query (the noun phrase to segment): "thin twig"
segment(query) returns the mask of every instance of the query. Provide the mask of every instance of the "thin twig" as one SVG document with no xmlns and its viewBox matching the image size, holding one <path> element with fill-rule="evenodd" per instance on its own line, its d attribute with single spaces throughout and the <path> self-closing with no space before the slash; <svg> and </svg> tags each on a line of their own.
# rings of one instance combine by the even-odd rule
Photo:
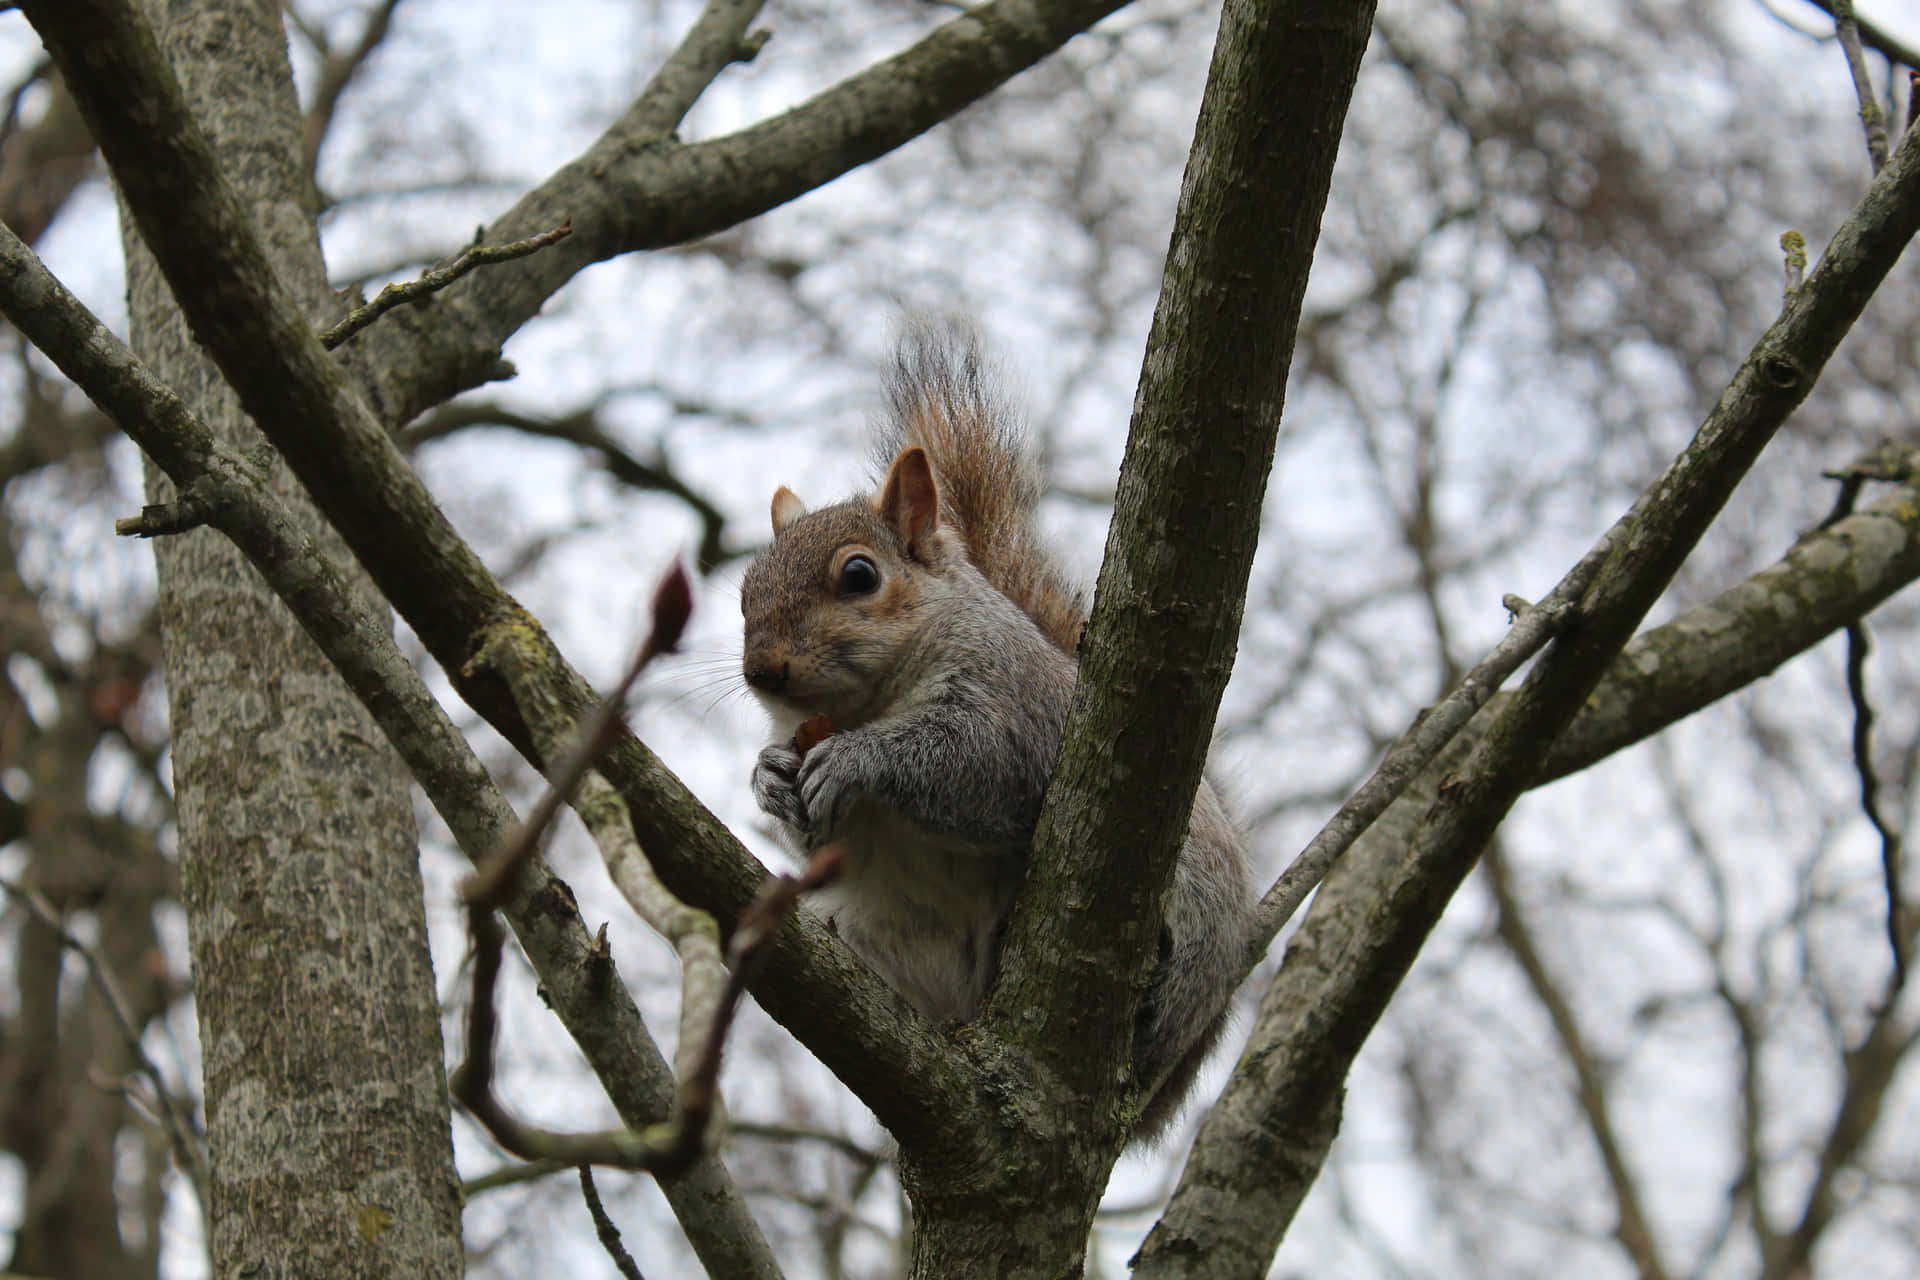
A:
<svg viewBox="0 0 1920 1280">
<path fill-rule="evenodd" d="M 583 1164 L 578 1167 L 578 1175 L 584 1200 L 595 1228 L 598 1239 L 626 1280 L 644 1280 L 643 1275 L 629 1252 L 625 1248 L 618 1230 L 605 1209 L 593 1180 L 590 1166 Z"/>
<path fill-rule="evenodd" d="M 1871 732 L 1875 714 L 1865 688 L 1865 666 L 1872 647 L 1865 622 L 1857 621 L 1848 625 L 1847 685 L 1855 716 L 1850 746 L 1859 780 L 1861 807 L 1881 839 L 1881 857 L 1887 902 L 1886 925 L 1893 961 L 1890 998 L 1903 989 L 1909 974 L 1901 890 L 1902 837 L 1887 821 L 1879 805 L 1880 782 L 1873 762 Z"/>
<path fill-rule="evenodd" d="M 1889 440 L 1843 467 L 1822 472 L 1824 477 L 1838 481 L 1869 480 L 1903 484 L 1920 475 L 1920 445 L 1908 444 Z M 1851 512 L 1851 498 L 1843 503 L 1837 500 L 1834 512 L 1821 522 L 1820 528 L 1827 528 Z"/>
<path fill-rule="evenodd" d="M 534 1161 L 507 1165 L 461 1182 L 461 1201 L 468 1204 L 479 1195 L 549 1177 L 572 1170 L 575 1166 L 557 1161 Z"/>
<path fill-rule="evenodd" d="M 1920 47 L 1911 46 L 1867 19 L 1855 17 L 1855 24 L 1864 42 L 1879 51 L 1891 61 L 1911 67 L 1920 66 Z M 1835 0 L 1811 0 L 1816 6 L 1837 17 L 1839 5 Z"/>
<path fill-rule="evenodd" d="M 763 945 L 799 895 L 837 875 L 841 855 L 833 847 L 816 854 L 803 877 L 770 877 L 737 923 L 729 950 L 732 972 L 723 974 L 716 923 L 709 914 L 686 905 L 662 884 L 635 836 L 625 801 L 593 768 L 616 734 L 628 693 L 640 674 L 659 655 L 674 651 L 692 610 L 691 587 L 683 570 L 676 564 L 655 591 L 650 631 L 618 682 L 552 767 L 548 787 L 530 817 L 492 853 L 463 888 L 475 948 L 466 1060 L 449 1081 L 454 1094 L 507 1149 L 520 1157 L 677 1172 L 701 1152 L 715 1107 L 720 1056 L 736 1009 Z M 672 1119 L 638 1134 L 625 1129 L 597 1134 L 566 1134 L 537 1130 L 514 1119 L 492 1094 L 493 1048 L 497 1027 L 494 998 L 505 937 L 493 909 L 512 885 L 559 805 L 569 796 L 600 849 L 615 884 L 639 914 L 674 945 L 683 968 L 679 1082 Z"/>
<path fill-rule="evenodd" d="M 691 611 L 691 587 L 683 570 L 677 564 L 661 581 L 652 603 L 652 628 L 612 691 L 580 729 L 576 745 L 552 765 L 547 787 L 524 822 L 462 883 L 462 899 L 476 908 L 491 909 L 503 900 L 561 806 L 617 735 L 629 691 L 647 666 L 660 655 L 675 651 Z"/>
<path fill-rule="evenodd" d="M 673 1120 L 641 1131 L 619 1130 L 577 1134 L 548 1131 L 524 1124 L 511 1115 L 492 1093 L 494 1047 L 498 1026 L 494 1002 L 506 934 L 492 911 L 473 904 L 468 910 L 474 946 L 472 990 L 468 1019 L 466 1060 L 449 1076 L 450 1092 L 505 1150 L 526 1160 L 588 1164 L 670 1173 L 682 1168 L 701 1151 L 717 1097 L 717 1081 L 725 1039 L 748 981 L 764 959 L 770 939 L 801 896 L 830 882 L 839 872 L 843 856 L 837 845 L 817 851 L 801 876 L 770 876 L 738 921 L 728 951 L 732 972 L 692 1069 L 678 1090 Z"/>
<path fill-rule="evenodd" d="M 725 543 L 726 514 L 675 471 L 663 448 L 655 447 L 651 461 L 642 459 L 620 442 L 601 415 L 601 407 L 611 394 L 579 409 L 551 416 L 529 414 L 494 403 L 463 399 L 451 403 L 408 425 L 396 438 L 402 449 L 410 451 L 425 442 L 474 426 L 501 426 L 539 437 L 566 441 L 598 453 L 609 477 L 634 488 L 669 494 L 685 503 L 700 520 L 702 528 L 694 555 L 696 572 L 705 575 L 742 552 Z M 724 416 L 721 407 L 669 396 L 666 404 L 671 412 L 696 417 Z"/>
<path fill-rule="evenodd" d="M 1847 624 L 1847 686 L 1854 713 L 1851 750 L 1860 785 L 1861 808 L 1881 840 L 1881 857 L 1886 899 L 1886 928 L 1893 962 L 1887 999 L 1893 1000 L 1905 986 L 1908 973 L 1907 931 L 1901 889 L 1903 853 L 1902 834 L 1889 823 L 1879 805 L 1880 782 L 1873 759 L 1871 732 L 1875 714 L 1865 688 L 1865 666 L 1872 647 L 1865 622 L 1857 618 Z M 1819 527 L 1825 529 L 1851 514 L 1860 491 L 1868 479 L 1902 480 L 1911 475 L 1920 451 L 1889 443 L 1846 468 L 1826 474 L 1840 483 L 1835 505 Z"/>
<path fill-rule="evenodd" d="M 372 301 L 354 310 L 319 335 L 320 344 L 328 350 L 335 349 L 389 311 L 405 303 L 420 301 L 449 286 L 478 267 L 526 257 L 571 235 L 571 220 L 550 230 L 526 239 L 493 246 L 478 244 L 471 246 L 447 264 L 430 270 L 415 280 L 386 286 Z"/>
<path fill-rule="evenodd" d="M 885 1163 L 889 1157 L 886 1149 L 868 1147 L 842 1133 L 791 1124 L 741 1120 L 736 1117 L 728 1121 L 729 1138 L 745 1138 L 774 1143 L 815 1143 L 838 1151 L 857 1165 L 866 1166 Z"/>
<path fill-rule="evenodd" d="M 1784 256 L 1785 291 L 1789 296 L 1802 286 L 1808 262 L 1805 237 L 1799 230 L 1789 230 L 1781 234 L 1780 243 Z"/>
<path fill-rule="evenodd" d="M 1631 1260 L 1639 1280 L 1665 1280 L 1669 1273 L 1655 1236 L 1642 1189 L 1629 1169 L 1609 1100 L 1607 1074 L 1588 1041 L 1569 998 L 1550 970 L 1512 882 L 1504 852 L 1497 838 L 1483 853 L 1481 862 L 1495 905 L 1494 931 L 1542 1007 L 1575 1079 L 1575 1096 L 1600 1159 L 1613 1200 L 1613 1236 Z"/>
<path fill-rule="evenodd" d="M 325 44 L 323 33 L 307 32 L 322 60 L 316 79 L 312 103 L 302 121 L 304 168 L 308 176 L 314 173 L 318 156 L 343 95 L 372 54 L 386 40 L 396 10 L 401 0 L 384 0 L 369 15 L 360 37 L 352 49 L 343 54 L 336 54 Z"/>
<path fill-rule="evenodd" d="M 115 535 L 148 538 L 176 535 L 204 526 L 212 512 L 211 502 L 203 491 L 188 487 L 180 492 L 172 502 L 144 506 L 138 516 L 115 519 L 114 526 Z"/>
<path fill-rule="evenodd" d="M 1878 103 L 1864 57 L 1858 24 L 1853 11 L 1852 0 L 1832 0 L 1830 11 L 1834 17 L 1836 35 L 1843 50 L 1859 103 L 1859 113 L 1865 133 L 1872 171 L 1877 174 L 1887 161 L 1889 146 L 1885 117 Z"/>
<path fill-rule="evenodd" d="M 770 877 L 738 919 L 727 949 L 729 976 L 694 1069 L 681 1080 L 675 1108 L 687 1121 L 704 1127 L 712 1113 L 718 1094 L 718 1078 L 725 1041 L 743 994 L 767 956 L 767 943 L 804 894 L 820 889 L 838 878 L 844 863 L 844 850 L 836 843 L 815 851 L 800 876 L 782 875 Z"/>
<path fill-rule="evenodd" d="M 1876 1011 L 1862 1040 L 1839 1055 L 1842 1088 L 1828 1128 L 1819 1146 L 1796 1225 L 1776 1237 L 1769 1251 L 1769 1274 L 1795 1277 L 1812 1275 L 1811 1258 L 1848 1197 L 1841 1189 L 1844 1172 L 1858 1166 L 1863 1148 L 1886 1128 L 1880 1123 L 1888 1096 L 1915 1044 L 1915 1034 L 1900 1015 L 1894 991 Z"/>
<path fill-rule="evenodd" d="M 634 834 L 630 812 L 620 794 L 597 772 L 591 770 L 580 780 L 575 807 L 599 850 L 610 877 L 623 896 L 645 922 L 672 945 L 681 965 L 680 1031 L 675 1064 L 678 1078 L 684 1083 L 697 1067 L 696 1055 L 701 1051 L 702 1035 L 720 1016 L 720 1009 L 727 996 L 728 983 L 720 949 L 720 930 L 712 915 L 682 901 L 660 880 Z"/>
<path fill-rule="evenodd" d="M 190 1181 L 204 1213 L 210 1204 L 204 1142 L 187 1109 L 174 1097 L 157 1065 L 144 1049 L 140 1030 L 113 976 L 94 948 L 70 932 L 56 909 L 40 893 L 11 881 L 0 880 L 0 887 L 23 904 L 43 924 L 53 931 L 61 946 L 79 955 L 136 1063 L 139 1074 L 146 1078 L 155 1095 L 154 1107 L 168 1135 L 176 1163 Z"/>
</svg>

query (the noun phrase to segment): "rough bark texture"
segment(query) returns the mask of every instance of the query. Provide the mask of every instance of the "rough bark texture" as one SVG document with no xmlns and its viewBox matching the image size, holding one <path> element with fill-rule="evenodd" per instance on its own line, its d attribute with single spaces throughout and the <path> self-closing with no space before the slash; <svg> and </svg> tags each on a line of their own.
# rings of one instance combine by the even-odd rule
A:
<svg viewBox="0 0 1920 1280">
<path fill-rule="evenodd" d="M 902 1171 L 917 1208 L 912 1274 L 922 1280 L 945 1276 L 1060 1277 L 1079 1268 L 1094 1208 L 1124 1138 L 1129 1049 L 1137 1007 L 1155 957 L 1162 901 L 1208 749 L 1214 715 L 1231 665 L 1278 425 L 1286 370 L 1343 122 L 1374 11 L 1368 0 L 1300 0 L 1277 4 L 1228 2 L 1224 10 L 1148 351 L 1069 729 L 1036 839 L 1034 861 L 1010 926 L 1001 982 L 989 1002 L 985 1027 L 1027 1059 L 1014 1087 L 1025 1095 L 1017 1134 L 991 1169 L 936 1168 L 903 1143 Z"/>
<path fill-rule="evenodd" d="M 379 731 L 234 547 L 209 529 L 156 542 L 181 839 L 182 883 L 202 1045 L 212 1182 L 209 1215 L 215 1276 L 454 1276 L 462 1269 L 457 1185 L 453 1175 L 440 1039 L 406 777 Z M 180 2 L 150 10 L 161 40 L 232 179 L 246 195 L 284 281 L 313 315 L 329 307 L 278 7 L 263 0 Z M 134 344 L 162 377 L 242 450 L 259 438 L 192 337 L 153 261 L 133 236 L 127 239 Z M 338 545 L 283 472 L 276 484 L 324 545 Z M 170 500 L 172 486 L 156 478 L 154 500 Z"/>
<path fill-rule="evenodd" d="M 1075 707 L 1041 826 L 1024 909 L 1013 920 L 1004 993 L 1028 1026 L 1059 1017 L 1071 1030 L 1034 1041 L 1076 1092 L 1093 1090 L 1099 1057 L 1088 1043 L 1124 1045 L 1133 1021 L 1125 1009 L 1090 1011 L 1078 993 L 1130 972 L 1140 990 L 1153 957 L 1158 910 L 1211 740 L 1213 721 L 1232 663 L 1281 411 L 1288 363 L 1344 117 L 1371 24 L 1373 5 L 1353 0 L 1295 0 L 1280 5 L 1227 5 L 1223 16 L 1139 391 L 1092 619 L 1084 642 Z"/>
</svg>

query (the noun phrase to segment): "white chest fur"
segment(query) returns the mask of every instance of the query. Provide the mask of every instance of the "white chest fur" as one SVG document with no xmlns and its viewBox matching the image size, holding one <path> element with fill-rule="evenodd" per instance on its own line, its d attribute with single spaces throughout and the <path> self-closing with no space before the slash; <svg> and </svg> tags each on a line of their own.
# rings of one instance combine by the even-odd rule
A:
<svg viewBox="0 0 1920 1280">
<path fill-rule="evenodd" d="M 962 1021 L 975 1014 L 994 970 L 1001 927 L 1019 884 L 1019 852 L 926 832 L 888 806 L 869 801 L 859 805 L 836 834 L 847 850 L 842 878 L 809 901 L 812 908 L 828 917 L 838 934 L 926 1016 L 938 1022 Z"/>
</svg>

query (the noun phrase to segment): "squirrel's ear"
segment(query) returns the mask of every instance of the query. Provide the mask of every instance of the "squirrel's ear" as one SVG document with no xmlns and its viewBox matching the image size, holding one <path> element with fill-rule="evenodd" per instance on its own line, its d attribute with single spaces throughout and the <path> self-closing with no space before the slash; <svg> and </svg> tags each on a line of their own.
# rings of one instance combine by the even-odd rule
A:
<svg viewBox="0 0 1920 1280">
<path fill-rule="evenodd" d="M 776 490 L 771 503 L 771 518 L 773 531 L 776 535 L 783 531 L 788 525 L 806 513 L 804 502 L 789 488 L 782 486 Z"/>
<path fill-rule="evenodd" d="M 902 451 L 895 459 L 886 478 L 879 505 L 879 513 L 895 530 L 905 544 L 909 554 L 917 558 L 924 558 L 925 543 L 938 525 L 938 494 L 925 449 L 915 446 Z"/>
</svg>

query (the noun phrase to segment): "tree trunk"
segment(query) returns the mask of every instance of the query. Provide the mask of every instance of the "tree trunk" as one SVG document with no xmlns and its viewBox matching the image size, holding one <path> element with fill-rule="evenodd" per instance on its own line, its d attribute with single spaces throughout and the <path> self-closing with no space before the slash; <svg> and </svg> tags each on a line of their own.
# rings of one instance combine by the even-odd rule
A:
<svg viewBox="0 0 1920 1280">
<path fill-rule="evenodd" d="M 407 778 L 378 729 L 233 546 L 208 529 L 156 542 L 179 821 L 181 873 L 202 1050 L 211 1180 L 208 1228 L 214 1276 L 457 1276 L 462 1257 L 437 1004 L 428 953 Z M 310 179 L 302 167 L 301 128 L 277 5 L 269 0 L 159 0 L 149 9 L 162 44 L 233 182 L 248 198 L 283 279 L 316 317 L 332 306 L 317 241 Z M 154 263 L 129 231 L 127 248 L 133 346 L 217 430 L 250 451 L 260 438 L 192 339 Z M 351 559 L 277 463 L 276 485 L 339 564 Z M 172 487 L 150 471 L 152 500 L 171 501 Z"/>
</svg>

